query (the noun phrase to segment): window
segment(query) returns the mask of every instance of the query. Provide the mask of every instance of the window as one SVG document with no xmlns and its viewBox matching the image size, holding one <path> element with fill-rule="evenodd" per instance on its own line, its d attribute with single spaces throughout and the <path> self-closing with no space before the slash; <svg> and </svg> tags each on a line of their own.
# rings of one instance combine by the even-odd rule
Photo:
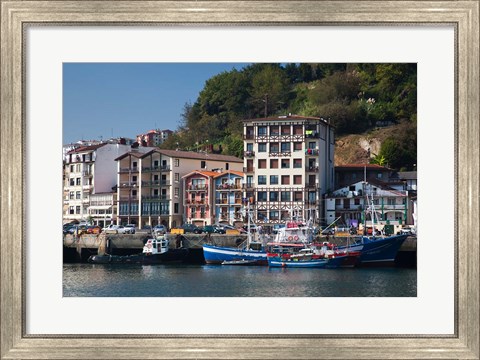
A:
<svg viewBox="0 0 480 360">
<path fill-rule="evenodd" d="M 157 168 L 159 165 L 159 161 L 157 160 L 155 160 L 153 164 L 154 168 Z"/>
<path fill-rule="evenodd" d="M 278 175 L 270 175 L 270 185 L 277 185 L 278 183 Z"/>
<path fill-rule="evenodd" d="M 251 175 L 247 176 L 246 183 L 247 181 L 247 186 L 250 187 L 253 185 L 253 176 L 249 176 Z"/>
<path fill-rule="evenodd" d="M 293 127 L 293 131 L 294 135 L 302 135 L 303 133 L 303 126 L 301 125 L 294 125 Z"/>
<path fill-rule="evenodd" d="M 133 162 L 132 163 L 132 168 L 137 168 L 137 162 L 135 161 Z"/>
<path fill-rule="evenodd" d="M 260 201 L 267 201 L 267 192 L 265 191 L 260 191 L 258 192 L 257 193 L 257 200 Z"/>
<path fill-rule="evenodd" d="M 271 153 L 275 153 L 279 152 L 279 144 L 277 143 L 270 143 L 270 151 Z"/>
<path fill-rule="evenodd" d="M 70 206 L 69 209 L 69 214 L 71 215 L 75 214 L 75 211 L 74 206 Z"/>
<path fill-rule="evenodd" d="M 291 143 L 289 142 L 282 142 L 281 145 L 281 152 L 290 152 L 291 150 Z"/>
<path fill-rule="evenodd" d="M 294 194 L 294 201 L 303 201 L 303 195 L 301 191 L 295 191 Z"/>
<path fill-rule="evenodd" d="M 387 204 L 390 205 L 395 205 L 396 203 L 396 199 L 394 198 L 388 198 L 387 200 Z"/>
<path fill-rule="evenodd" d="M 291 193 L 288 191 L 282 191 L 281 194 L 281 201 L 290 201 L 291 199 Z"/>
<path fill-rule="evenodd" d="M 295 185 L 299 185 L 302 184 L 302 175 L 294 175 L 293 178 L 293 182 Z"/>
<path fill-rule="evenodd" d="M 201 161 L 200 167 L 201 169 L 205 169 L 206 167 L 206 161 Z"/>
<path fill-rule="evenodd" d="M 267 134 L 267 127 L 265 126 L 259 126 L 257 132 L 258 132 L 258 136 L 266 136 Z"/>
<path fill-rule="evenodd" d="M 82 192 L 78 191 L 76 193 L 76 199 L 81 199 L 81 193 Z"/>
<path fill-rule="evenodd" d="M 74 172 L 74 165 L 70 165 L 70 172 Z"/>
<path fill-rule="evenodd" d="M 270 194 L 270 201 L 278 201 L 278 192 L 275 191 L 271 191 Z"/>
<path fill-rule="evenodd" d="M 76 185 L 81 185 L 81 178 L 76 178 Z"/>
<path fill-rule="evenodd" d="M 382 178 L 382 174 L 383 175 L 380 171 L 377 175 L 377 178 Z"/>
<path fill-rule="evenodd" d="M 282 159 L 281 162 L 281 168 L 283 169 L 290 168 L 290 159 Z"/>
<path fill-rule="evenodd" d="M 175 197 L 179 197 L 179 189 L 180 188 L 176 187 L 174 189 L 174 195 Z"/>
<path fill-rule="evenodd" d="M 266 152 L 266 143 L 258 143 L 258 152 Z"/>
<path fill-rule="evenodd" d="M 175 160 L 174 158 L 174 165 L 175 167 L 179 167 L 180 161 L 177 157 Z"/>
<path fill-rule="evenodd" d="M 253 143 L 247 143 L 246 146 L 246 151 L 251 151 L 249 152 L 253 151 Z"/>
<path fill-rule="evenodd" d="M 82 165 L 78 164 L 76 166 L 76 172 L 80 172 L 81 170 L 81 166 Z"/>
<path fill-rule="evenodd" d="M 335 205 L 339 206 L 340 204 L 341 206 L 341 199 L 337 199 L 339 198 L 335 199 Z"/>
<path fill-rule="evenodd" d="M 75 214 L 76 212 L 76 214 L 80 214 L 81 208 L 80 206 L 76 206 Z"/>
<path fill-rule="evenodd" d="M 179 173 L 174 173 L 174 180 L 175 182 L 179 182 Z"/>
<path fill-rule="evenodd" d="M 72 191 L 70 191 L 69 195 L 69 199 L 73 200 L 74 198 L 74 192 Z"/>
<path fill-rule="evenodd" d="M 174 203 L 174 212 L 176 215 L 179 211 L 179 205 L 178 203 Z"/>
<path fill-rule="evenodd" d="M 229 169 L 229 163 L 225 163 L 225 170 L 228 171 Z"/>
<path fill-rule="evenodd" d="M 137 182 L 137 176 L 132 176 L 132 182 L 135 183 Z"/>
<path fill-rule="evenodd" d="M 295 168 L 302 168 L 302 159 L 294 159 L 293 166 Z"/>
<path fill-rule="evenodd" d="M 308 149 L 315 149 L 316 145 L 316 143 L 314 142 L 309 142 L 308 145 Z"/>
<path fill-rule="evenodd" d="M 275 210 L 271 210 L 273 211 L 270 211 L 270 220 L 278 220 L 279 218 L 279 211 Z"/>
<path fill-rule="evenodd" d="M 278 125 L 273 125 L 271 126 L 270 127 L 270 136 L 278 136 L 279 134 L 279 129 Z"/>
<path fill-rule="evenodd" d="M 281 128 L 281 134 L 284 135 L 289 135 L 291 134 L 291 130 L 290 125 L 282 125 Z"/>
<path fill-rule="evenodd" d="M 267 160 L 265 159 L 259 159 L 258 162 L 258 168 L 261 169 L 265 169 L 267 164 Z"/>
<path fill-rule="evenodd" d="M 294 152 L 297 151 L 302 151 L 302 143 L 300 142 L 294 142 L 293 148 Z"/>
<path fill-rule="evenodd" d="M 132 190 L 132 193 L 131 193 L 134 198 L 137 194 L 137 190 Z"/>
<path fill-rule="evenodd" d="M 74 178 L 70 178 L 70 186 L 74 186 L 75 184 L 75 179 Z"/>
<path fill-rule="evenodd" d="M 270 168 L 273 169 L 278 169 L 279 162 L 278 159 L 271 159 L 270 162 Z"/>
<path fill-rule="evenodd" d="M 288 175 L 282 175 L 281 178 L 281 183 L 282 185 L 286 185 L 290 184 L 290 176 Z"/>
<path fill-rule="evenodd" d="M 355 198 L 354 200 L 354 204 L 358 206 L 359 204 L 360 206 L 360 199 L 359 198 Z"/>
<path fill-rule="evenodd" d="M 259 175 L 258 178 L 258 185 L 266 185 L 266 176 L 264 175 Z"/>
</svg>

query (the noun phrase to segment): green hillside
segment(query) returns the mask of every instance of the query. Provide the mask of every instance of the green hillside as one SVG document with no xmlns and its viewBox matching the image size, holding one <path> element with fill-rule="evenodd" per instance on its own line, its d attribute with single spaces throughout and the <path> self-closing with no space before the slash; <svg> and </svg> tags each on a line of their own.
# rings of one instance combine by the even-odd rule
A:
<svg viewBox="0 0 480 360">
<path fill-rule="evenodd" d="M 416 92 L 417 74 L 416 64 L 303 64 L 254 64 L 243 68 L 221 73 L 209 79 L 194 104 L 185 104 L 181 122 L 176 133 L 163 144 L 163 148 L 197 149 L 208 144 L 225 154 L 241 156 L 243 149 L 242 133 L 243 129 L 242 120 L 267 116 L 291 114 L 310 116 L 319 116 L 330 120 L 336 129 L 336 134 L 339 139 L 351 134 L 368 134 L 380 126 L 388 128 L 394 126 L 396 130 L 390 131 L 388 137 L 382 137 L 381 146 L 377 153 L 372 154 L 372 161 L 399 169 L 412 169 L 416 161 L 416 126 L 417 96 Z M 337 145 L 337 151 L 342 152 L 342 147 Z"/>
</svg>

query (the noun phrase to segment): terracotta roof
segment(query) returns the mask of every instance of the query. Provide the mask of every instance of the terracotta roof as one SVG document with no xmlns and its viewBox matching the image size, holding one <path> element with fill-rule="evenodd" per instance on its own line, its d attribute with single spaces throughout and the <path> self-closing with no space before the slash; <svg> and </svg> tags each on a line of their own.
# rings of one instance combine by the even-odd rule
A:
<svg viewBox="0 0 480 360">
<path fill-rule="evenodd" d="M 153 152 L 157 152 L 170 157 L 181 158 L 193 159 L 208 160 L 219 161 L 234 162 L 243 163 L 243 160 L 239 158 L 233 156 L 208 153 L 195 152 L 191 151 L 172 150 L 160 149 L 155 149 L 148 152 L 143 155 L 145 157 Z"/>
<path fill-rule="evenodd" d="M 304 116 L 298 115 L 284 115 L 282 116 L 275 116 L 260 118 L 250 119 L 246 119 L 242 121 L 270 121 L 289 120 L 314 120 L 318 121 L 323 119 L 319 117 Z"/>
<path fill-rule="evenodd" d="M 347 170 L 358 169 L 362 169 L 366 168 L 372 170 L 372 169 L 379 170 L 390 171 L 391 169 L 381 166 L 377 164 L 346 164 L 344 165 L 339 165 L 335 166 L 335 170 L 340 170 L 344 169 Z"/>
<path fill-rule="evenodd" d="M 203 175 L 209 177 L 215 177 L 218 173 L 213 171 L 203 170 L 195 170 L 183 176 L 182 177 L 182 178 L 186 178 L 189 177 L 194 174 L 198 174 Z"/>
<path fill-rule="evenodd" d="M 237 176 L 243 177 L 244 175 L 244 173 L 239 171 L 230 170 L 219 173 L 216 173 L 216 176 L 215 174 L 214 178 L 227 175 L 230 174 L 239 175 Z"/>
<path fill-rule="evenodd" d="M 81 146 L 77 148 L 71 150 L 66 154 L 70 154 L 84 152 L 93 151 L 105 145 L 106 145 L 106 143 L 102 143 L 102 144 L 91 145 L 87 146 Z"/>
<path fill-rule="evenodd" d="M 130 155 L 139 159 L 140 158 L 145 154 L 137 151 L 130 151 L 123 154 L 115 159 L 113 160 L 116 161 L 120 160 Z"/>
</svg>

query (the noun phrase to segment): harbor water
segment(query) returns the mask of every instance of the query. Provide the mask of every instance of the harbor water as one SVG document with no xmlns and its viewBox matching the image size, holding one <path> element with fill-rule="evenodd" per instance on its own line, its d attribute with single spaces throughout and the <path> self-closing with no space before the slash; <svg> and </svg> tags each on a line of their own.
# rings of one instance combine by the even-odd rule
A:
<svg viewBox="0 0 480 360">
<path fill-rule="evenodd" d="M 157 265 L 137 265 L 129 264 L 107 265 L 78 263 L 63 265 L 63 296 L 68 297 L 417 297 L 417 272 L 415 268 L 400 268 L 396 267 L 372 268 L 317 269 L 271 268 L 264 266 L 234 266 L 179 264 Z"/>
</svg>

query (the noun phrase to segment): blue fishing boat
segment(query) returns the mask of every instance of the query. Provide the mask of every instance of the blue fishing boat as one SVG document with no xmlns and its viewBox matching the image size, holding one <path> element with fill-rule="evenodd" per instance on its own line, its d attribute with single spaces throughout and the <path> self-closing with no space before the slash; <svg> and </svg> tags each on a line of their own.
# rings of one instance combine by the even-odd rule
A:
<svg viewBox="0 0 480 360">
<path fill-rule="evenodd" d="M 273 254 L 267 257 L 269 267 L 280 267 L 303 268 L 325 268 L 330 260 L 323 258 L 311 258 L 313 257 L 303 258 L 289 257 L 287 258 Z"/>
<path fill-rule="evenodd" d="M 267 253 L 263 250 L 255 250 L 250 248 L 246 246 L 241 246 L 237 248 L 229 247 L 223 247 L 207 244 L 203 244 L 203 251 L 205 262 L 208 264 L 221 264 L 225 261 L 254 260 L 258 264 L 267 264 Z"/>
</svg>

